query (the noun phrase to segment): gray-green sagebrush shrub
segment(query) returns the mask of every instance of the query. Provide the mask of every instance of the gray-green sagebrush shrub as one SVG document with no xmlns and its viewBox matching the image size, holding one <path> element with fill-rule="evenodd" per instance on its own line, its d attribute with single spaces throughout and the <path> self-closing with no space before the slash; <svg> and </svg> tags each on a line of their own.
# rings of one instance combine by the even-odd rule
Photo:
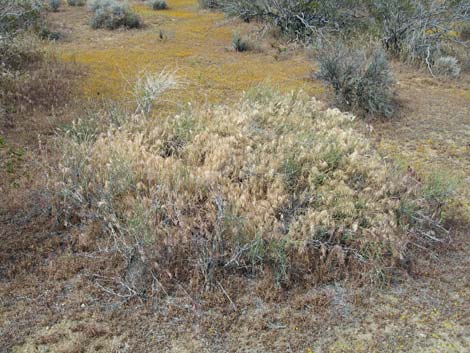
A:
<svg viewBox="0 0 470 353">
<path fill-rule="evenodd" d="M 49 10 L 56 12 L 59 8 L 61 4 L 61 1 L 59 0 L 48 0 L 48 6 Z"/>
<path fill-rule="evenodd" d="M 220 0 L 198 0 L 199 6 L 204 9 L 215 9 L 221 7 L 222 3 Z"/>
<path fill-rule="evenodd" d="M 252 44 L 246 39 L 242 37 L 239 33 L 235 33 L 233 36 L 232 41 L 232 46 L 235 51 L 239 52 L 243 52 L 248 51 L 252 49 Z"/>
<path fill-rule="evenodd" d="M 470 19 L 470 0 L 368 0 L 368 12 L 378 30 L 380 38 L 386 50 L 397 57 L 408 62 L 425 64 L 430 68 L 438 58 L 447 54 L 449 49 L 463 45 L 464 39 L 454 35 L 457 23 L 467 23 Z"/>
<path fill-rule="evenodd" d="M 22 34 L 8 39 L 4 38 L 0 39 L 0 72 L 15 71 L 22 71 L 31 64 L 41 60 L 43 57 L 43 52 L 38 49 L 37 40 L 33 35 Z"/>
<path fill-rule="evenodd" d="M 39 0 L 2 0 L 0 3 L 0 36 L 4 37 L 16 35 L 19 32 L 23 32 L 30 29 L 39 29 L 42 25 L 42 13 L 44 9 L 44 3 Z"/>
<path fill-rule="evenodd" d="M 142 22 L 139 16 L 131 10 L 127 3 L 111 0 L 97 0 L 90 5 L 90 9 L 93 13 L 91 21 L 91 26 L 95 29 L 100 28 L 111 29 L 116 29 L 121 27 L 130 29 L 131 28 L 138 28 L 142 26 Z"/>
<path fill-rule="evenodd" d="M 456 78 L 460 75 L 461 69 L 458 60 L 454 57 L 448 56 L 444 56 L 437 59 L 432 67 L 432 73 L 452 78 Z"/>
<path fill-rule="evenodd" d="M 70 6 L 84 6 L 86 4 L 86 0 L 67 0 L 67 4 Z"/>
<path fill-rule="evenodd" d="M 269 23 L 280 30 L 285 36 L 307 42 L 315 42 L 327 34 L 351 37 L 358 33 L 366 32 L 382 42 L 384 49 L 389 53 L 406 62 L 427 65 L 430 70 L 435 61 L 442 56 L 457 56 L 454 52 L 457 47 L 469 47 L 464 42 L 469 39 L 464 25 L 470 21 L 470 0 L 306 0 L 243 0 L 231 1 L 221 1 L 220 7 L 230 16 L 236 16 L 247 22 L 253 20 Z M 461 26 L 460 36 L 455 35 L 456 26 Z"/>
<path fill-rule="evenodd" d="M 244 0 L 236 1 L 223 1 L 221 7 L 229 16 L 234 16 L 239 17 L 246 22 L 254 20 L 270 23 L 280 30 L 284 35 L 305 41 L 309 41 L 313 39 L 311 36 L 323 31 L 340 31 L 345 32 L 363 21 L 364 16 L 357 16 L 357 14 L 362 13 L 363 6 L 361 1 L 343 0 L 264 0 L 260 1 Z"/>
<path fill-rule="evenodd" d="M 149 2 L 149 6 L 154 10 L 163 10 L 168 9 L 168 6 L 165 0 L 152 0 Z"/>
<path fill-rule="evenodd" d="M 318 55 L 319 69 L 315 76 L 325 82 L 333 88 L 337 102 L 341 106 L 361 113 L 365 116 L 380 116 L 389 118 L 393 116 L 394 112 L 393 99 L 393 91 L 394 81 L 385 52 L 381 49 L 376 49 L 369 53 L 365 51 L 356 49 L 352 49 L 340 44 L 328 46 L 322 49 Z"/>
</svg>

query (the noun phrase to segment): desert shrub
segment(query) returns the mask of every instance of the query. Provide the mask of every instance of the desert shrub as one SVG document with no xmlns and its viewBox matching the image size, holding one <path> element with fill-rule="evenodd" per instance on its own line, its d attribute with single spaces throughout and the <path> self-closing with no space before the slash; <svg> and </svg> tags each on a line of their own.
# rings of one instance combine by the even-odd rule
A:
<svg viewBox="0 0 470 353">
<path fill-rule="evenodd" d="M 61 4 L 61 1 L 59 0 L 48 0 L 48 7 L 50 10 L 55 12 L 58 11 L 59 8 Z"/>
<path fill-rule="evenodd" d="M 116 29 L 120 27 L 131 28 L 138 28 L 142 26 L 142 21 L 130 8 L 127 3 L 111 0 L 97 0 L 90 5 L 90 9 L 93 13 L 91 21 L 91 26 L 95 29 L 99 28 Z"/>
<path fill-rule="evenodd" d="M 199 6 L 204 9 L 215 9 L 220 7 L 222 2 L 223 1 L 217 0 L 198 0 Z"/>
<path fill-rule="evenodd" d="M 42 25 L 42 12 L 44 8 L 42 0 L 9 0 L 0 2 L 0 35 L 3 39 L 7 36 L 15 35 L 19 32 L 23 32 L 32 29 L 39 29 Z"/>
<path fill-rule="evenodd" d="M 65 36 L 60 32 L 56 31 L 52 31 L 46 28 L 43 28 L 39 31 L 38 36 L 42 39 L 56 41 L 61 39 Z"/>
<path fill-rule="evenodd" d="M 195 289 L 207 288 L 230 274 L 271 276 L 276 283 L 287 285 L 305 281 L 309 283 L 338 279 L 347 273 L 373 278 L 372 273 L 387 272 L 397 264 L 395 260 L 407 256 L 408 246 L 418 234 L 399 212 L 402 200 L 414 197 L 404 180 L 391 174 L 379 156 L 370 146 L 367 140 L 354 129 L 353 116 L 334 110 L 323 111 L 317 102 L 301 92 L 284 95 L 273 92 L 259 93 L 253 92 L 236 104 L 185 109 L 179 113 L 154 119 L 148 114 L 137 114 L 118 128 L 104 126 L 103 132 L 86 139 L 64 138 L 59 141 L 63 155 L 58 169 L 52 175 L 56 183 L 61 222 L 67 224 L 79 218 L 84 233 L 99 230 L 101 243 L 95 249 L 106 249 L 105 257 L 113 263 L 102 276 L 120 277 L 112 290 L 126 297 L 143 294 L 151 295 L 152 283 L 167 291 L 182 281 Z M 415 202 L 413 210 L 426 211 L 420 202 Z"/>
<path fill-rule="evenodd" d="M 453 78 L 457 78 L 460 74 L 461 68 L 458 61 L 455 57 L 451 57 L 445 56 L 447 57 L 440 57 L 437 59 L 432 67 L 432 71 L 433 73 Z"/>
<path fill-rule="evenodd" d="M 360 1 L 338 0 L 333 1 L 321 0 L 269 0 L 259 1 L 240 0 L 223 2 L 222 9 L 231 16 L 237 16 L 246 21 L 254 20 L 266 22 L 278 28 L 286 36 L 306 42 L 314 43 L 324 38 L 325 34 L 351 39 L 364 32 L 381 40 L 387 52 L 406 62 L 427 65 L 431 71 L 432 66 L 439 57 L 452 55 L 458 57 L 456 47 L 464 45 L 464 30 L 461 31 L 461 36 L 456 35 L 456 25 L 470 21 L 470 2 L 463 0 L 450 1 L 430 0 L 364 0 Z"/>
<path fill-rule="evenodd" d="M 359 16 L 354 16 L 355 10 L 359 7 L 358 3 L 347 0 L 315 0 L 311 1 L 299 0 L 272 0 L 258 1 L 241 0 L 237 1 L 227 1 L 222 4 L 223 9 L 229 16 L 237 16 L 247 22 L 254 20 L 269 22 L 277 27 L 285 34 L 291 37 L 304 40 L 309 40 L 311 36 L 321 30 L 346 31 L 351 28 L 358 22 Z"/>
<path fill-rule="evenodd" d="M 86 4 L 86 0 L 67 0 L 67 4 L 70 6 L 84 6 Z"/>
<path fill-rule="evenodd" d="M 354 49 L 348 48 L 342 44 L 327 46 L 321 50 L 317 57 L 319 64 L 319 70 L 316 74 L 317 77 L 330 85 L 333 89 L 337 100 L 340 106 L 350 109 L 358 111 L 366 115 L 390 117 L 394 114 L 393 101 L 393 88 L 394 82 L 387 58 L 383 50 L 376 49 L 369 53 L 363 50 Z"/>
<path fill-rule="evenodd" d="M 165 0 L 151 0 L 149 3 L 150 7 L 154 10 L 163 10 L 168 8 L 168 6 Z"/>
<path fill-rule="evenodd" d="M 0 38 L 0 61 L 1 65 L 0 69 L 4 72 L 9 71 L 20 71 L 26 69 L 27 67 L 43 58 L 43 52 L 40 50 L 37 39 L 34 35 L 22 34 L 24 35 L 19 35 L 9 38 Z"/>
<path fill-rule="evenodd" d="M 235 33 L 233 36 L 232 42 L 232 46 L 235 51 L 239 52 L 243 52 L 248 51 L 252 49 L 252 45 L 249 40 L 242 37 L 239 33 Z"/>
<path fill-rule="evenodd" d="M 469 23 L 465 23 L 460 27 L 459 34 L 461 40 L 466 42 L 470 41 L 470 25 Z"/>
<path fill-rule="evenodd" d="M 456 23 L 469 21 L 470 17 L 470 5 L 469 1 L 405 0 L 373 0 L 368 3 L 371 16 L 379 28 L 380 36 L 385 48 L 391 53 L 406 61 L 416 63 L 425 64 L 429 67 L 441 56 L 443 47 L 450 43 L 455 46 L 459 44 L 455 35 L 455 27 Z"/>
</svg>

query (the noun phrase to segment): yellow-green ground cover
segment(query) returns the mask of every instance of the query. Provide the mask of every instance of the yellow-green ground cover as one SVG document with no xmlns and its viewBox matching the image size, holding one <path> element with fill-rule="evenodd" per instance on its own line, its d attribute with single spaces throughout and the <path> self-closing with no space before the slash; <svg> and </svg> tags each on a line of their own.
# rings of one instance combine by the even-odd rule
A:
<svg viewBox="0 0 470 353">
<path fill-rule="evenodd" d="M 105 30 L 94 31 L 88 26 L 86 9 L 66 8 L 64 13 L 74 12 L 71 23 L 67 21 L 66 26 L 73 26 L 69 42 L 59 44 L 59 50 L 64 60 L 72 60 L 87 66 L 89 70 L 88 79 L 83 82 L 83 91 L 87 97 L 93 98 L 98 95 L 116 99 L 124 99 L 128 96 L 129 85 L 141 71 L 174 70 L 187 81 L 187 89 L 173 98 L 179 102 L 190 101 L 221 101 L 237 95 L 251 86 L 260 83 L 269 83 L 285 91 L 302 88 L 311 92 L 322 88 L 305 81 L 313 64 L 302 55 L 295 55 L 288 60 L 283 60 L 271 53 L 274 49 L 268 47 L 264 52 L 248 53 L 238 53 L 232 50 L 231 43 L 234 30 L 249 30 L 244 26 L 229 23 L 222 14 L 198 10 L 197 1 L 181 0 L 169 0 L 169 10 L 154 11 L 142 3 L 133 3 L 132 7 L 144 20 L 145 26 L 142 30 L 112 32 Z"/>
</svg>

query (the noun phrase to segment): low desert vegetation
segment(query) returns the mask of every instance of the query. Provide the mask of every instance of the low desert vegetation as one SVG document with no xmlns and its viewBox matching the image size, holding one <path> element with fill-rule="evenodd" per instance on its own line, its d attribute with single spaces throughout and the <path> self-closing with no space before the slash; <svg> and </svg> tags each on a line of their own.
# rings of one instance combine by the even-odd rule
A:
<svg viewBox="0 0 470 353">
<path fill-rule="evenodd" d="M 17 0 L 0 4 L 0 102 L 3 106 L 5 115 L 12 115 L 29 110 L 48 109 L 52 107 L 66 104 L 72 89 L 68 79 L 74 74 L 70 66 L 56 60 L 52 54 L 42 49 L 39 36 L 48 31 L 44 21 L 43 14 L 45 7 L 42 2 L 31 0 Z"/>
<path fill-rule="evenodd" d="M 446 77 L 456 78 L 460 75 L 461 69 L 458 61 L 455 57 L 447 56 L 445 57 L 443 56 L 438 58 L 435 62 L 433 66 L 433 72 L 442 76 L 448 76 Z"/>
<path fill-rule="evenodd" d="M 353 129 L 354 117 L 335 110 L 324 110 L 319 103 L 302 93 L 282 94 L 266 89 L 252 89 L 234 106 L 191 106 L 175 115 L 157 116 L 150 103 L 155 97 L 159 103 L 165 88 L 175 88 L 173 74 L 163 73 L 138 79 L 135 90 L 136 109 L 111 120 L 109 115 L 76 121 L 64 133 L 59 142 L 63 154 L 59 169 L 51 175 L 56 186 L 58 218 L 66 227 L 78 227 L 84 238 L 95 240 L 90 251 L 99 251 L 119 267 L 106 270 L 96 280 L 111 292 L 123 297 L 146 296 L 168 291 L 179 283 L 185 283 L 195 290 L 207 289 L 231 275 L 268 277 L 281 286 L 336 280 L 350 274 L 368 282 L 389 280 L 401 259 L 407 258 L 413 243 L 428 244 L 446 235 L 432 217 L 424 197 L 420 197 L 415 184 L 393 173 L 362 136 Z M 406 200 L 409 206 L 404 216 L 403 204 Z"/>
<path fill-rule="evenodd" d="M 163 10 L 168 9 L 168 6 L 165 0 L 152 0 L 149 2 L 149 6 L 154 10 Z"/>
<path fill-rule="evenodd" d="M 376 114 L 389 117 L 394 113 L 390 103 L 389 70 L 388 65 L 384 65 L 388 57 L 426 68 L 432 76 L 458 77 L 462 68 L 468 68 L 470 44 L 466 32 L 466 24 L 470 19 L 470 5 L 468 1 L 408 0 L 368 0 L 358 1 L 340 0 L 334 1 L 316 0 L 306 1 L 302 0 L 228 1 L 221 1 L 211 6 L 220 8 L 230 16 L 236 16 L 247 22 L 254 21 L 261 22 L 279 29 L 280 33 L 289 40 L 295 40 L 319 48 L 316 58 L 320 66 L 325 68 L 325 61 L 346 61 L 339 64 L 352 69 L 351 58 L 345 58 L 343 51 L 336 51 L 338 58 L 332 58 L 331 43 L 344 42 L 349 46 L 355 47 L 364 42 L 364 36 L 371 38 L 364 43 L 372 43 L 372 47 L 362 45 L 361 51 L 365 52 L 373 50 L 377 45 L 381 45 L 386 55 L 380 53 L 381 71 L 373 74 L 371 65 L 368 72 L 364 67 L 370 61 L 365 58 L 361 69 L 356 68 L 349 76 L 355 75 L 354 82 L 343 81 L 343 90 L 339 89 L 337 82 L 334 90 L 337 98 L 348 106 L 358 106 L 370 116 Z M 382 94 L 371 97 L 372 91 L 365 92 L 357 78 L 361 70 L 367 74 L 367 87 L 385 88 Z M 331 85 L 331 71 L 327 80 Z M 239 40 L 240 45 L 235 47 L 245 48 Z M 376 65 L 378 56 L 374 54 Z M 366 94 L 362 98 L 357 94 Z M 339 72 L 335 75 L 346 75 Z M 326 52 L 327 58 L 322 57 Z"/>
<path fill-rule="evenodd" d="M 322 80 L 332 87 L 339 106 L 351 111 L 354 111 L 364 116 L 382 116 L 388 118 L 392 117 L 394 112 L 393 91 L 394 81 L 390 66 L 387 59 L 386 53 L 380 48 L 373 49 L 368 52 L 360 49 L 349 48 L 342 44 L 333 44 L 328 46 L 324 46 L 318 55 L 319 67 L 316 77 Z"/>
<path fill-rule="evenodd" d="M 67 4 L 70 6 L 85 6 L 86 4 L 86 0 L 67 0 Z"/>
<path fill-rule="evenodd" d="M 206 9 L 215 9 L 220 8 L 221 4 L 221 1 L 219 0 L 198 0 L 198 2 L 201 8 Z"/>
<path fill-rule="evenodd" d="M 239 52 L 243 52 L 248 51 L 253 49 L 253 44 L 248 39 L 243 37 L 238 33 L 234 33 L 232 40 L 232 46 L 235 51 Z"/>
<path fill-rule="evenodd" d="M 459 28 L 459 36 L 461 41 L 468 42 L 470 41 L 470 23 L 463 23 Z"/>
<path fill-rule="evenodd" d="M 43 24 L 43 20 L 44 2 L 37 0 L 14 0 L 10 1 L 5 1 L 0 3 L 0 28 L 1 40 L 3 41 L 8 37 L 12 37 L 20 33 L 23 33 L 29 30 L 38 30 Z"/>
<path fill-rule="evenodd" d="M 59 0 L 48 0 L 47 5 L 48 3 L 48 8 L 50 11 L 57 12 L 59 9 L 61 5 L 61 1 Z"/>
<path fill-rule="evenodd" d="M 139 16 L 135 12 L 134 13 L 126 2 L 113 0 L 96 0 L 90 4 L 90 9 L 92 13 L 91 23 L 91 27 L 95 29 L 102 28 L 112 30 L 119 28 L 125 28 L 129 29 L 142 27 L 143 23 Z"/>
</svg>

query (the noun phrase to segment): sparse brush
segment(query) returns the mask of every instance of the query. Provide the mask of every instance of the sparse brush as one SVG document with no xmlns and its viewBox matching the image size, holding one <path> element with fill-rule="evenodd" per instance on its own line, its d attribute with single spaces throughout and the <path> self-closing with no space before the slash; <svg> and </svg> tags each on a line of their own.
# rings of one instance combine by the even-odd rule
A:
<svg viewBox="0 0 470 353">
<path fill-rule="evenodd" d="M 24 34 L 9 38 L 0 38 L 0 61 L 1 65 L 0 70 L 13 71 L 23 70 L 33 63 L 39 61 L 44 57 L 44 53 L 40 48 L 37 37 L 28 34 Z"/>
<path fill-rule="evenodd" d="M 179 87 L 180 83 L 173 72 L 163 71 L 159 73 L 145 73 L 140 75 L 133 88 L 133 95 L 137 105 L 136 113 L 147 115 L 150 112 L 156 100 L 161 99 L 162 95 L 169 90 L 171 90 Z"/>
<path fill-rule="evenodd" d="M 429 202 L 433 205 L 435 209 L 440 209 L 449 199 L 455 191 L 458 183 L 456 178 L 447 172 L 443 171 L 432 171 L 425 179 L 424 186 L 421 191 L 422 196 Z"/>
<path fill-rule="evenodd" d="M 41 39 L 45 39 L 53 41 L 55 41 L 59 40 L 63 38 L 63 34 L 59 32 L 55 31 L 50 31 L 49 29 L 45 28 L 43 28 L 38 34 Z"/>
<path fill-rule="evenodd" d="M 460 23 L 465 24 L 470 20 L 470 1 L 412 0 L 362 0 L 358 1 L 340 0 L 317 0 L 313 1 L 295 0 L 265 0 L 261 1 L 239 0 L 237 1 L 225 1 L 221 7 L 230 16 L 237 16 L 247 22 L 253 20 L 265 22 L 279 29 L 282 34 L 290 38 L 309 43 L 320 41 L 328 34 L 337 37 L 349 37 L 365 32 L 373 36 L 383 44 L 383 48 L 390 54 L 406 62 L 430 67 L 437 58 L 443 55 L 443 48 L 447 46 L 454 48 L 467 48 L 465 30 L 464 24 L 459 37 L 455 31 L 456 25 Z"/>
<path fill-rule="evenodd" d="M 71 97 L 74 90 L 74 86 L 72 78 L 77 75 L 77 70 L 72 66 L 50 57 L 45 58 L 35 62 L 33 67 L 27 67 L 23 72 L 17 72 L 13 75 L 5 75 L 0 82 L 0 102 L 6 102 L 10 112 L 16 114 L 28 111 L 48 110 L 52 107 L 58 107 L 63 106 L 68 103 L 68 99 Z"/>
<path fill-rule="evenodd" d="M 470 23 L 465 23 L 467 24 L 463 24 L 460 29 L 459 34 L 461 40 L 466 42 L 470 41 Z"/>
<path fill-rule="evenodd" d="M 418 0 L 374 0 L 369 3 L 368 10 L 378 26 L 381 39 L 387 51 L 407 62 L 427 65 L 429 69 L 432 64 L 441 54 L 442 47 L 450 43 L 454 46 L 462 45 L 455 37 L 455 23 L 466 22 L 470 19 L 470 3 L 466 1 L 444 1 L 434 0 L 430 1 Z"/>
<path fill-rule="evenodd" d="M 50 10 L 55 12 L 58 11 L 58 10 L 61 5 L 61 0 L 48 0 L 48 7 Z"/>
<path fill-rule="evenodd" d="M 97 0 L 90 4 L 90 9 L 93 13 L 91 23 L 92 28 L 96 29 L 98 28 L 115 29 L 122 27 L 130 29 L 133 28 L 138 28 L 142 26 L 142 22 L 138 15 L 130 9 L 129 4 L 113 0 Z"/>
<path fill-rule="evenodd" d="M 25 32 L 31 29 L 33 30 L 37 30 L 42 27 L 43 23 L 42 15 L 44 8 L 44 2 L 40 0 L 10 0 L 6 1 L 0 1 L 0 36 L 2 37 L 13 36 L 21 32 Z"/>
<path fill-rule="evenodd" d="M 384 51 L 380 49 L 375 49 L 369 55 L 365 51 L 348 48 L 342 44 L 326 45 L 317 56 L 319 64 L 319 70 L 316 76 L 327 83 L 333 88 L 337 100 L 340 105 L 353 110 L 358 110 L 366 115 L 390 117 L 394 114 L 393 101 L 393 88 L 394 80 Z"/>
<path fill-rule="evenodd" d="M 204 9 L 215 9 L 220 7 L 222 3 L 222 1 L 220 0 L 198 0 L 199 6 Z"/>
<path fill-rule="evenodd" d="M 84 6 L 86 4 L 86 0 L 67 0 L 67 4 L 70 6 Z"/>
<path fill-rule="evenodd" d="M 457 59 L 454 57 L 445 56 L 447 57 L 440 57 L 437 59 L 432 67 L 432 72 L 436 74 L 444 76 L 453 78 L 457 78 L 460 74 L 461 68 Z"/>
<path fill-rule="evenodd" d="M 165 0 L 150 0 L 149 5 L 153 10 L 161 10 L 168 9 L 168 6 Z"/>
</svg>

